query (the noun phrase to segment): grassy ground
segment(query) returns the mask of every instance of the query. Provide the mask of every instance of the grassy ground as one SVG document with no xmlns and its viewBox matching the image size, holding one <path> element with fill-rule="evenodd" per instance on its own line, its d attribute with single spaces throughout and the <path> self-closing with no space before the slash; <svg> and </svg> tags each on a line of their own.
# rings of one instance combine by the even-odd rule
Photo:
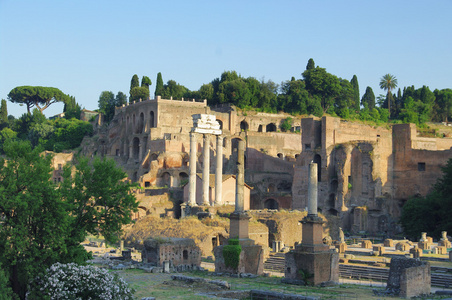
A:
<svg viewBox="0 0 452 300">
<path fill-rule="evenodd" d="M 281 284 L 281 278 L 275 277 L 239 278 L 209 276 L 208 272 L 192 272 L 183 274 L 188 276 L 208 278 L 214 280 L 224 280 L 231 284 L 231 290 L 249 290 L 253 289 L 266 290 L 271 290 L 277 292 L 315 296 L 324 299 L 395 299 L 398 297 L 375 296 L 372 291 L 375 287 L 355 285 L 351 284 L 342 284 L 331 287 L 309 287 Z M 221 291 L 212 286 L 201 285 L 197 284 L 187 284 L 180 282 L 171 280 L 171 274 L 147 273 L 141 270 L 123 270 L 121 271 L 115 271 L 129 283 L 136 291 L 135 297 L 138 299 L 151 296 L 157 299 L 212 299 L 212 295 L 207 295 L 207 293 L 221 293 Z M 429 296 L 428 299 L 440 299 L 440 297 Z M 379 287 L 375 289 L 383 289 Z"/>
</svg>

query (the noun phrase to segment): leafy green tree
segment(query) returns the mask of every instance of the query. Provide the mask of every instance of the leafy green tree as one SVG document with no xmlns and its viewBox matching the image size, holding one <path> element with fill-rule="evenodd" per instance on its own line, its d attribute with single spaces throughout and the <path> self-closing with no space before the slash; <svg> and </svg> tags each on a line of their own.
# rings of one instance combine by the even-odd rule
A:
<svg viewBox="0 0 452 300">
<path fill-rule="evenodd" d="M 278 97 L 278 110 L 284 111 L 289 113 L 298 114 L 307 114 L 308 112 L 309 93 L 305 88 L 305 83 L 301 80 L 296 80 L 292 77 L 290 81 L 283 82 L 281 86 L 281 93 Z"/>
<path fill-rule="evenodd" d="M 139 78 L 137 74 L 134 74 L 131 80 L 130 91 L 129 90 L 130 95 L 129 99 L 130 98 L 132 97 L 132 91 L 133 89 L 138 87 L 140 86 L 139 83 Z M 131 98 L 130 101 L 132 101 Z"/>
<path fill-rule="evenodd" d="M 114 160 L 96 159 L 90 164 L 86 158 L 81 158 L 74 168 L 67 166 L 63 169 L 63 180 L 58 189 L 51 179 L 52 171 L 51 156 L 42 156 L 40 147 L 32 149 L 27 141 L 8 141 L 4 143 L 5 158 L 0 158 L 0 215 L 2 215 L 2 225 L 0 229 L 0 262 L 8 274 L 14 292 L 22 298 L 24 298 L 29 280 L 33 278 L 55 262 L 84 262 L 89 256 L 80 243 L 85 240 L 87 234 L 101 234 L 110 242 L 116 241 L 123 225 L 131 222 L 131 212 L 136 211 L 138 204 L 130 189 L 136 186 L 124 180 L 127 174 L 115 166 Z"/>
<path fill-rule="evenodd" d="M 442 90 L 436 90 L 434 91 L 436 100 L 438 107 L 436 108 L 437 114 L 441 117 L 437 120 L 439 121 L 443 121 L 448 122 L 450 116 L 452 116 L 452 89 L 444 89 Z"/>
<path fill-rule="evenodd" d="M 209 103 L 213 98 L 214 92 L 213 86 L 210 82 L 209 84 L 203 84 L 199 90 L 199 98 L 202 99 L 207 99 Z"/>
<path fill-rule="evenodd" d="M 375 107 L 375 96 L 371 87 L 368 86 L 366 89 L 365 93 L 363 96 L 361 100 L 361 104 L 363 107 L 367 107 L 370 111 L 371 110 Z"/>
<path fill-rule="evenodd" d="M 358 80 L 356 75 L 354 75 L 351 80 L 350 82 L 353 89 L 353 93 L 352 106 L 354 110 L 359 111 L 360 109 L 360 96 Z"/>
<path fill-rule="evenodd" d="M 311 70 L 315 68 L 315 64 L 313 59 L 311 57 L 308 61 L 306 68 L 306 70 Z"/>
<path fill-rule="evenodd" d="M 119 91 L 116 96 L 114 105 L 117 107 L 123 107 L 121 106 L 127 104 L 127 96 L 123 92 Z"/>
<path fill-rule="evenodd" d="M 7 140 L 11 140 L 16 139 L 17 135 L 17 132 L 14 131 L 8 127 L 4 127 L 0 132 L 0 154 L 4 154 L 3 146 Z"/>
<path fill-rule="evenodd" d="M 117 242 L 123 225 L 131 222 L 131 212 L 136 211 L 138 207 L 134 194 L 131 193 L 131 188 L 136 188 L 136 185 L 124 180 L 128 175 L 118 167 L 117 168 L 114 160 L 102 158 L 96 158 L 91 163 L 85 158 L 80 158 L 74 170 L 68 166 L 64 168 L 63 175 L 64 180 L 60 188 L 64 201 L 70 204 L 69 206 L 71 219 L 70 237 L 74 246 L 79 245 L 85 238 L 87 234 L 102 235 L 108 242 Z M 85 214 L 80 214 L 81 210 L 85 210 Z"/>
<path fill-rule="evenodd" d="M 157 75 L 156 87 L 155 92 L 155 96 L 161 96 L 163 93 L 164 85 L 161 72 L 160 71 Z"/>
<path fill-rule="evenodd" d="M 397 78 L 393 75 L 389 74 L 385 74 L 380 80 L 379 87 L 387 92 L 387 97 L 388 109 L 390 117 L 392 112 L 391 109 L 392 94 L 391 93 L 392 90 L 397 87 Z"/>
<path fill-rule="evenodd" d="M 110 91 L 104 91 L 100 94 L 98 102 L 99 112 L 103 113 L 105 118 L 105 121 L 108 122 L 113 118 L 115 110 L 115 103 L 116 101 L 114 93 Z"/>
<path fill-rule="evenodd" d="M 259 101 L 257 105 L 257 108 L 265 112 L 276 112 L 277 108 L 277 94 L 278 88 L 279 88 L 277 84 L 270 80 L 264 81 L 263 79 L 261 82 L 261 88 L 259 97 Z"/>
<path fill-rule="evenodd" d="M 149 87 L 152 83 L 152 82 L 149 77 L 145 76 L 143 76 L 142 79 L 141 83 L 141 87 L 146 87 L 149 91 Z"/>
<path fill-rule="evenodd" d="M 9 92 L 8 97 L 9 101 L 19 104 L 24 104 L 27 106 L 27 110 L 28 114 L 31 114 L 31 110 L 34 106 L 42 113 L 47 107 L 54 103 L 59 102 L 66 102 L 70 100 L 69 96 L 65 94 L 57 88 L 50 87 L 32 86 L 20 86 L 13 89 Z"/>
<path fill-rule="evenodd" d="M 52 172 L 51 165 L 51 157 L 42 157 L 40 148 L 31 149 L 31 145 L 26 142 L 7 142 L 3 145 L 7 159 L 0 159 L 0 213 L 3 223 L 0 229 L 0 262 L 8 272 L 14 292 L 24 299 L 28 281 L 42 271 L 44 266 L 57 261 L 59 254 L 65 252 L 64 233 L 67 229 L 68 216 L 65 212 L 65 204 L 60 199 L 58 191 L 50 180 Z"/>
<path fill-rule="evenodd" d="M 130 95 L 129 102 L 138 101 L 141 99 L 142 101 L 150 99 L 149 98 L 150 92 L 148 91 L 150 90 L 145 87 L 136 87 L 132 89 Z"/>
<path fill-rule="evenodd" d="M 84 137 L 88 135 L 92 135 L 93 131 L 93 127 L 89 122 L 83 121 L 76 119 L 66 120 L 68 119 L 56 119 L 48 121 L 50 125 L 54 128 L 52 135 L 48 138 L 47 142 L 43 144 L 46 150 L 49 150 L 57 152 L 61 152 L 64 150 L 69 150 L 78 147 L 81 143 Z"/>
<path fill-rule="evenodd" d="M 178 84 L 177 82 L 173 80 L 169 80 L 164 86 L 162 94 L 162 97 L 166 99 L 170 99 L 171 97 L 175 99 L 179 99 L 183 98 L 185 94 L 189 91 L 187 88 L 182 85 Z"/>
</svg>

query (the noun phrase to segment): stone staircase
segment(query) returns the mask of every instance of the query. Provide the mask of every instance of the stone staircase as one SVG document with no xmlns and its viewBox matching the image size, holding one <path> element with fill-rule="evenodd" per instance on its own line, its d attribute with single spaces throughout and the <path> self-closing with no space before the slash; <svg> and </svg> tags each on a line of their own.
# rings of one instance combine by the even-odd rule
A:
<svg viewBox="0 0 452 300">
<path fill-rule="evenodd" d="M 285 269 L 285 253 L 281 252 L 271 252 L 269 257 L 264 263 L 264 270 L 268 271 L 279 272 L 284 273 Z"/>
</svg>

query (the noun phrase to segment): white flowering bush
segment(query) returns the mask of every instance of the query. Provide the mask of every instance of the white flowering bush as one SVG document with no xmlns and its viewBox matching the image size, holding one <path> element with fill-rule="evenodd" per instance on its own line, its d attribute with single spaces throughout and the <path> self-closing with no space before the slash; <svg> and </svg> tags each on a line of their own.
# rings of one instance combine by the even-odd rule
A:
<svg viewBox="0 0 452 300">
<path fill-rule="evenodd" d="M 66 264 L 56 263 L 46 270 L 46 274 L 37 278 L 31 283 L 29 291 L 27 294 L 27 299 L 46 299 L 93 300 L 97 299 L 112 300 L 133 300 L 134 289 L 129 288 L 127 283 L 116 274 L 109 273 L 108 270 L 89 265 L 83 266 L 73 263 Z"/>
</svg>

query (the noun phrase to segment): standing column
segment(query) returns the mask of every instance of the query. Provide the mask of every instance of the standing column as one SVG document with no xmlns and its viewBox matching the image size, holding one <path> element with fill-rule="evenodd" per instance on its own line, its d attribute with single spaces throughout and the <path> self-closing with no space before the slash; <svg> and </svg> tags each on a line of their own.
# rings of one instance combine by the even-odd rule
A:
<svg viewBox="0 0 452 300">
<path fill-rule="evenodd" d="M 317 163 L 312 163 L 312 161 L 309 165 L 309 170 L 308 175 L 309 179 L 308 186 L 308 216 L 317 216 L 317 205 L 318 181 L 317 183 L 318 178 Z"/>
<path fill-rule="evenodd" d="M 208 134 L 204 134 L 203 137 L 203 162 L 202 183 L 203 187 L 202 202 L 203 205 L 208 205 L 210 204 L 209 197 L 209 193 L 210 161 L 210 135 Z"/>
<path fill-rule="evenodd" d="M 223 204 L 222 195 L 222 184 L 223 162 L 223 140 L 222 136 L 218 135 L 217 134 L 216 149 L 216 162 L 215 183 L 215 204 L 216 206 L 221 205 Z"/>
<path fill-rule="evenodd" d="M 190 133 L 190 141 L 189 174 L 189 201 L 188 201 L 190 206 L 195 206 L 197 205 L 196 200 L 196 174 L 197 148 L 196 150 L 197 143 L 195 133 L 191 132 Z"/>
<path fill-rule="evenodd" d="M 245 143 L 243 140 L 239 140 L 238 145 L 237 171 L 236 186 L 235 212 L 243 212 L 244 210 L 244 169 L 245 171 L 244 164 L 244 155 Z"/>
</svg>

